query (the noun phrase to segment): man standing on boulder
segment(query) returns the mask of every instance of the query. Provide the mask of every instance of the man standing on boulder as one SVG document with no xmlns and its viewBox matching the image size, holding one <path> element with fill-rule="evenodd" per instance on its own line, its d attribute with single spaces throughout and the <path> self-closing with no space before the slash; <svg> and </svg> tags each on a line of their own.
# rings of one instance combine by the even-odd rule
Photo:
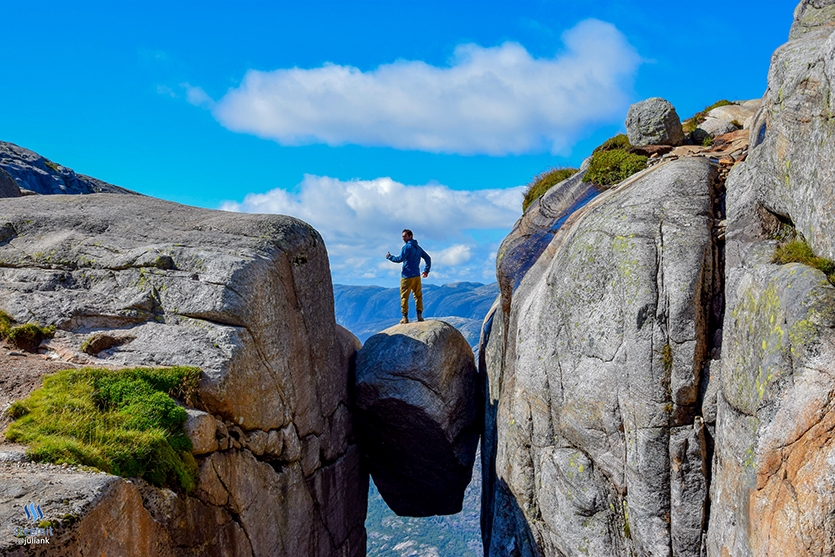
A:
<svg viewBox="0 0 835 557">
<path fill-rule="evenodd" d="M 421 248 L 413 237 L 412 231 L 408 229 L 403 229 L 402 234 L 404 245 L 399 256 L 392 256 L 390 252 L 386 253 L 386 258 L 395 263 L 402 263 L 402 268 L 400 286 L 401 308 L 402 315 L 401 324 L 408 323 L 408 311 L 409 293 L 413 291 L 418 321 L 424 321 L 422 314 L 423 310 L 421 277 L 420 268 L 420 260 L 423 259 L 426 263 L 422 277 L 427 278 L 430 271 L 431 263 L 431 257 Z"/>
</svg>

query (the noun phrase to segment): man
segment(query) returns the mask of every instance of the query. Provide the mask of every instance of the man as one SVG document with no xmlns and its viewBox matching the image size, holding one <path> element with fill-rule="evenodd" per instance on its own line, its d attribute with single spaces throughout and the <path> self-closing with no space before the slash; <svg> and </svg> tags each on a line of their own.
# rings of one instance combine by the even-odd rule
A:
<svg viewBox="0 0 835 557">
<path fill-rule="evenodd" d="M 431 265 L 431 258 L 418 244 L 417 240 L 414 240 L 412 230 L 404 229 L 401 236 L 405 245 L 403 247 L 399 256 L 392 256 L 390 252 L 386 253 L 386 258 L 395 263 L 402 263 L 402 268 L 400 286 L 401 308 L 402 315 L 401 324 L 409 323 L 408 312 L 409 292 L 414 294 L 418 322 L 425 321 L 422 315 L 423 309 L 420 264 L 422 258 L 426 263 L 422 277 L 427 279 Z"/>
</svg>

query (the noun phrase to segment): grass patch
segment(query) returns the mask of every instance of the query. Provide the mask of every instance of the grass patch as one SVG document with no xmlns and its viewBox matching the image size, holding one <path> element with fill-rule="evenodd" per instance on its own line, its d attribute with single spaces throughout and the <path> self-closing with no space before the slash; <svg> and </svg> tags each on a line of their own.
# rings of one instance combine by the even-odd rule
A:
<svg viewBox="0 0 835 557">
<path fill-rule="evenodd" d="M 628 150 L 632 148 L 632 146 L 626 134 L 619 134 L 611 138 L 610 138 L 593 150 L 593 153 L 598 153 L 604 151 L 619 150 Z"/>
<path fill-rule="evenodd" d="M 43 385 L 24 400 L 15 402 L 7 412 L 15 420 L 6 431 L 6 439 L 28 445 L 27 454 L 35 461 L 91 466 L 116 475 L 142 478 L 156 486 L 178 487 L 189 493 L 196 486 L 196 464 L 191 454 L 192 443 L 182 429 L 187 417 L 185 409 L 177 405 L 172 397 L 176 397 L 189 404 L 196 396 L 200 370 L 195 368 L 175 367 L 157 369 L 143 368 L 116 370 L 88 368 L 61 371 L 44 379 Z"/>
<path fill-rule="evenodd" d="M 15 347 L 31 352 L 35 352 L 42 341 L 53 337 L 55 330 L 55 326 L 42 327 L 35 323 L 28 323 L 16 326 L 14 320 L 4 312 L 0 311 L 0 339 L 6 340 Z"/>
<path fill-rule="evenodd" d="M 529 185 L 525 193 L 522 204 L 523 212 L 537 199 L 543 195 L 553 186 L 575 174 L 579 170 L 574 168 L 556 168 L 537 175 Z"/>
<path fill-rule="evenodd" d="M 692 117 L 684 122 L 682 125 L 683 130 L 686 134 L 690 134 L 704 122 L 709 112 L 714 109 L 720 107 L 735 104 L 732 102 L 724 99 L 718 101 L 698 112 Z"/>
<path fill-rule="evenodd" d="M 608 150 L 594 151 L 585 180 L 599 186 L 613 185 L 646 168 L 648 157 L 630 152 L 619 148 Z"/>
<path fill-rule="evenodd" d="M 821 271 L 826 275 L 829 282 L 835 285 L 835 262 L 825 258 L 816 256 L 809 245 L 802 238 L 796 238 L 789 241 L 779 244 L 776 250 L 772 261 L 777 264 L 800 263 L 817 269 Z"/>
</svg>

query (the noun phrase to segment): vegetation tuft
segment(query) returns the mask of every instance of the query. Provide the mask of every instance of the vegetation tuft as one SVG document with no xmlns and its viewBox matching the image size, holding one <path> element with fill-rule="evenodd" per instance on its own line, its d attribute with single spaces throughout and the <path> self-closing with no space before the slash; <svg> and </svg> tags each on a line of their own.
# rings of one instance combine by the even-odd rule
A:
<svg viewBox="0 0 835 557">
<path fill-rule="evenodd" d="M 632 146 L 626 134 L 619 134 L 609 139 L 593 150 L 593 153 L 598 153 L 603 151 L 620 150 L 630 150 Z"/>
<path fill-rule="evenodd" d="M 823 272 L 831 283 L 835 286 L 835 262 L 826 258 L 815 256 L 810 246 L 802 238 L 796 238 L 780 244 L 777 248 L 773 257 L 773 262 L 778 264 L 799 263 L 815 268 Z"/>
<path fill-rule="evenodd" d="M 28 323 L 20 325 L 15 325 L 13 320 L 9 315 L 4 312 L 0 311 L 0 339 L 6 340 L 14 346 L 21 349 L 31 352 L 35 352 L 42 341 L 53 336 L 55 331 L 55 326 L 42 327 L 34 323 Z"/>
<path fill-rule="evenodd" d="M 182 428 L 188 414 L 172 397 L 176 397 L 188 403 L 196 397 L 200 370 L 195 368 L 175 367 L 158 369 L 144 368 L 116 370 L 86 368 L 61 371 L 45 379 L 42 387 L 33 392 L 26 400 L 14 402 L 7 412 L 15 420 L 6 430 L 6 438 L 29 446 L 27 453 L 34 461 L 91 466 L 123 477 L 141 477 L 153 485 L 177 487 L 189 493 L 196 486 L 196 464 L 190 452 L 192 445 Z"/>
<path fill-rule="evenodd" d="M 696 113 L 694 116 L 682 123 L 683 130 L 686 134 L 690 134 L 704 122 L 709 112 L 714 109 L 720 107 L 735 104 L 730 101 L 724 99 L 718 101 L 711 105 Z"/>
<path fill-rule="evenodd" d="M 541 197 L 553 186 L 575 174 L 579 170 L 574 168 L 555 168 L 537 175 L 534 179 L 528 186 L 524 196 L 522 206 L 524 211 L 537 199 Z"/>
<path fill-rule="evenodd" d="M 623 149 L 616 149 L 596 151 L 592 156 L 589 168 L 585 176 L 585 180 L 599 186 L 613 185 L 646 168 L 648 157 L 630 152 Z"/>
</svg>

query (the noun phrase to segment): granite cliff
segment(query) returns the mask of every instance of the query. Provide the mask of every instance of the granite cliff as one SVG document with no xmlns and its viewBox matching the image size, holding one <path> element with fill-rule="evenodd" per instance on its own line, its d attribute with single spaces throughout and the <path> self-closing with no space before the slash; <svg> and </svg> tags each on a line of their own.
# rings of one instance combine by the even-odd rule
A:
<svg viewBox="0 0 835 557">
<path fill-rule="evenodd" d="M 667 114 L 646 126 L 658 136 L 679 138 L 667 147 L 643 140 L 634 123 L 647 122 L 645 115 L 627 122 L 634 151 L 649 156 L 648 168 L 612 186 L 600 187 L 586 181 L 588 164 L 575 176 L 555 186 L 530 207 L 500 248 L 497 270 L 501 293 L 483 326 L 479 363 L 485 390 L 483 532 L 485 555 L 552 556 L 610 555 L 639 556 L 719 556 L 832 555 L 835 550 L 833 479 L 835 455 L 833 395 L 835 388 L 835 290 L 833 286 L 835 175 L 832 90 L 835 85 L 835 2 L 803 0 L 797 8 L 789 42 L 775 52 L 763 101 L 716 108 L 694 125 L 705 146 L 682 144 L 676 130 L 657 131 L 679 123 Z M 790 245 L 808 254 L 802 262 L 787 261 L 778 254 Z"/>
<path fill-rule="evenodd" d="M 94 473 L 54 474 L 48 465 L 29 465 L 24 469 L 5 471 L 0 489 L 0 511 L 10 525 L 23 520 L 23 504 L 39 501 L 47 519 L 59 524 L 50 545 L 68 554 L 359 556 L 365 553 L 364 521 L 368 479 L 360 467 L 360 453 L 353 439 L 349 394 L 352 364 L 359 342 L 335 323 L 327 254 L 319 233 L 303 222 L 284 216 L 250 216 L 191 208 L 143 196 L 97 195 L 33 195 L 1 200 L 0 209 L 0 309 L 19 323 L 35 321 L 56 327 L 54 338 L 40 345 L 44 356 L 73 365 L 108 367 L 191 365 L 202 370 L 196 401 L 185 427 L 193 442 L 198 474 L 197 490 L 189 496 L 142 482 Z M 12 538 L 3 538 L 3 553 L 18 554 Z M 26 460 L 12 448 L 7 450 L 6 460 Z"/>
</svg>

